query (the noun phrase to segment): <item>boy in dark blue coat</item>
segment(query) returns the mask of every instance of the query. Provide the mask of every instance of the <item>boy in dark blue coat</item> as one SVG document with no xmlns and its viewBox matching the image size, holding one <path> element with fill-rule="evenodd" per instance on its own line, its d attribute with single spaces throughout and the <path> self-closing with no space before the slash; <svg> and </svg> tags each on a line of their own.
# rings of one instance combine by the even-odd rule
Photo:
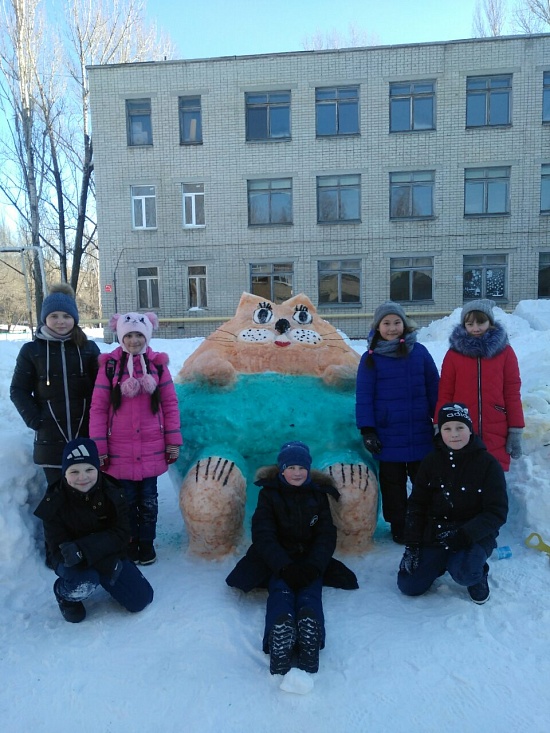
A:
<svg viewBox="0 0 550 733">
<path fill-rule="evenodd" d="M 337 500 L 339 495 L 329 476 L 318 472 L 310 473 L 312 460 L 308 447 L 299 441 L 284 444 L 278 456 L 277 466 L 270 466 L 259 470 L 256 484 L 263 487 L 259 494 L 257 507 L 252 519 L 252 545 L 226 580 L 229 585 L 247 592 L 255 587 L 267 585 L 269 593 L 267 600 L 263 650 L 270 655 L 270 674 L 285 674 L 290 670 L 293 653 L 297 648 L 299 668 L 311 673 L 317 672 L 319 664 L 319 649 L 324 648 L 325 632 L 322 598 L 322 583 L 350 589 L 358 587 L 355 575 L 332 557 L 336 544 L 336 529 L 333 523 L 328 499 L 329 495 Z"/>
<path fill-rule="evenodd" d="M 146 607 L 153 599 L 153 589 L 135 565 L 125 556 L 130 537 L 128 509 L 124 493 L 117 481 L 99 471 L 100 462 L 96 444 L 89 438 L 78 438 L 67 443 L 62 455 L 62 478 L 49 486 L 45 496 L 34 513 L 43 520 L 45 537 L 53 567 L 58 577 L 54 584 L 54 593 L 61 612 L 66 621 L 76 623 L 82 622 L 87 614 L 83 603 L 100 585 L 116 600 L 129 611 L 136 612 Z"/>
<path fill-rule="evenodd" d="M 499 461 L 489 454 L 483 443 L 473 432 L 468 408 L 463 403 L 447 403 L 441 407 L 438 416 L 439 433 L 435 440 L 436 448 L 421 462 L 408 503 L 405 531 L 406 548 L 398 573 L 398 586 L 403 593 L 414 596 L 422 594 L 430 588 L 435 579 L 448 571 L 455 582 L 467 588 L 470 597 L 476 604 L 483 604 L 489 599 L 488 570 L 487 560 L 495 547 L 499 528 L 507 521 L 508 503 L 504 473 Z"/>
</svg>

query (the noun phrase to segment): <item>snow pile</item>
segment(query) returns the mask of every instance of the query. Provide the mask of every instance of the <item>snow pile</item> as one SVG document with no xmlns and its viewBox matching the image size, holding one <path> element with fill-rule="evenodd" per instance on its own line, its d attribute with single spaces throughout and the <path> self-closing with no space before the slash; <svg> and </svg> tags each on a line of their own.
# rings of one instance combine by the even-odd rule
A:
<svg viewBox="0 0 550 733">
<path fill-rule="evenodd" d="M 141 614 L 129 615 L 99 591 L 87 604 L 87 621 L 74 627 L 62 620 L 52 593 L 54 574 L 43 566 L 40 526 L 31 513 L 44 488 L 43 474 L 32 465 L 32 432 L 26 428 L 9 400 L 9 386 L 16 358 L 24 337 L 0 335 L 0 615 L 0 722 L 5 733 L 73 733 L 130 733 L 134 731 L 173 733 L 272 733 L 278 729 L 294 733 L 363 733 L 369 730 L 396 733 L 499 733 L 528 730 L 532 733 L 546 733 L 550 716 L 548 681 L 550 670 L 550 612 L 547 601 L 550 570 L 548 555 L 526 547 L 523 540 L 534 530 L 550 543 L 550 302 L 524 301 L 511 316 L 497 308 L 496 315 L 508 331 L 520 363 L 526 423 L 523 458 L 513 462 L 507 478 L 511 513 L 498 541 L 513 548 L 510 560 L 490 560 L 491 600 L 479 608 L 446 575 L 437 581 L 430 592 L 419 598 L 404 598 L 396 588 L 396 572 L 403 549 L 392 543 L 386 523 L 379 521 L 374 550 L 364 557 L 346 558 L 359 578 L 360 590 L 349 592 L 327 589 L 324 595 L 327 635 L 318 675 L 269 676 L 269 659 L 261 650 L 265 604 L 264 592 L 242 595 L 223 582 L 238 556 L 211 563 L 186 554 L 187 540 L 171 474 L 159 480 L 158 564 L 142 568 L 155 589 L 155 601 Z M 440 365 L 447 348 L 448 337 L 460 314 L 458 310 L 420 330 L 419 337 Z M 202 339 L 153 340 L 153 348 L 169 352 L 173 375 Z M 351 342 L 359 354 L 366 349 L 365 341 Z M 95 336 L 103 352 L 114 349 Z"/>
</svg>

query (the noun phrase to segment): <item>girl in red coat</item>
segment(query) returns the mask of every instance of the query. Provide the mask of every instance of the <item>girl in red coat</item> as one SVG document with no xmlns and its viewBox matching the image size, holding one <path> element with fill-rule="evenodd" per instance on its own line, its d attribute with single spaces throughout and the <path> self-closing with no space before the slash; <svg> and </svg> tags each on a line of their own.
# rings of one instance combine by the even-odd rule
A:
<svg viewBox="0 0 550 733">
<path fill-rule="evenodd" d="M 154 563 L 156 556 L 154 545 L 158 508 L 157 477 L 167 471 L 168 465 L 177 459 L 181 440 L 179 408 L 166 354 L 154 352 L 148 345 L 158 321 L 155 313 L 128 313 L 121 316 L 117 314 L 111 318 L 109 326 L 116 331 L 120 346 L 109 354 L 102 354 L 99 359 L 100 367 L 93 394 L 90 416 L 90 432 L 99 449 L 102 470 L 118 479 L 124 488 L 130 511 L 131 539 L 128 551 L 129 558 L 143 565 Z"/>
<path fill-rule="evenodd" d="M 518 459 L 522 454 L 521 439 L 524 420 L 520 394 L 521 382 L 517 358 L 509 342 L 504 327 L 495 321 L 493 313 L 494 301 L 482 299 L 468 302 L 463 308 L 460 325 L 456 326 L 450 335 L 450 348 L 443 361 L 436 414 L 444 403 L 461 402 L 466 404 L 471 416 L 475 433 L 481 438 L 490 453 L 498 460 L 505 471 L 509 470 L 510 458 Z"/>
</svg>

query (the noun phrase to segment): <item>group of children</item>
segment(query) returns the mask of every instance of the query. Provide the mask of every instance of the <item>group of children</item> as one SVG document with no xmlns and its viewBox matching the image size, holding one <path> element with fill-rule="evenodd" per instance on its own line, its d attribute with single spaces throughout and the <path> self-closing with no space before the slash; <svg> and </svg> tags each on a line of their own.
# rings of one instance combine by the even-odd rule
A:
<svg viewBox="0 0 550 733">
<path fill-rule="evenodd" d="M 166 354 L 154 352 L 148 344 L 158 322 L 155 314 L 130 313 L 110 319 L 120 345 L 110 354 L 101 354 L 79 327 L 75 296 L 68 285 L 59 285 L 43 300 L 42 322 L 34 341 L 21 347 L 12 381 L 11 398 L 27 425 L 35 431 L 34 459 L 43 469 L 49 486 L 35 513 L 43 522 L 49 561 L 57 576 L 53 591 L 64 619 L 74 623 L 85 619 L 84 601 L 100 585 L 128 611 L 140 611 L 152 601 L 153 589 L 137 567 L 156 561 L 154 545 L 158 508 L 157 479 L 178 456 L 181 439 L 178 404 Z M 511 458 L 521 457 L 521 434 L 524 427 L 517 360 L 502 326 L 495 322 L 490 300 L 468 302 L 450 338 L 451 347 L 443 362 L 441 377 L 427 349 L 416 341 L 415 329 L 398 303 L 386 302 L 376 309 L 367 352 L 362 356 L 357 375 L 356 419 L 366 449 L 378 460 L 383 516 L 390 524 L 393 541 L 405 545 L 396 583 L 405 595 L 422 595 L 446 570 L 479 605 L 489 598 L 487 562 L 508 512 L 505 475 Z M 328 497 L 340 498 L 329 476 L 313 469 L 308 446 L 295 440 L 282 446 L 276 464 L 259 471 L 256 484 L 261 487 L 252 523 L 252 545 L 225 582 L 246 592 L 258 587 L 268 588 L 263 648 L 269 654 L 271 674 L 286 674 L 294 663 L 307 672 L 316 673 L 325 639 L 322 585 L 349 589 L 358 588 L 355 574 L 333 556 L 337 541 Z M 407 480 L 412 481 L 412 493 L 407 497 Z"/>
</svg>

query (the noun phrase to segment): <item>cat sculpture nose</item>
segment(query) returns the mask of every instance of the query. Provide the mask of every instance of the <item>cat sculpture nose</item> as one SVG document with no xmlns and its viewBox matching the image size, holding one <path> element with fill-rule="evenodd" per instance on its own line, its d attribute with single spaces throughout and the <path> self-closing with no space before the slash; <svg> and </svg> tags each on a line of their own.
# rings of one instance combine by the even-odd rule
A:
<svg viewBox="0 0 550 733">
<path fill-rule="evenodd" d="M 280 319 L 276 322 L 275 327 L 275 331 L 280 334 L 283 334 L 290 329 L 290 324 L 288 320 L 286 319 Z"/>
</svg>

